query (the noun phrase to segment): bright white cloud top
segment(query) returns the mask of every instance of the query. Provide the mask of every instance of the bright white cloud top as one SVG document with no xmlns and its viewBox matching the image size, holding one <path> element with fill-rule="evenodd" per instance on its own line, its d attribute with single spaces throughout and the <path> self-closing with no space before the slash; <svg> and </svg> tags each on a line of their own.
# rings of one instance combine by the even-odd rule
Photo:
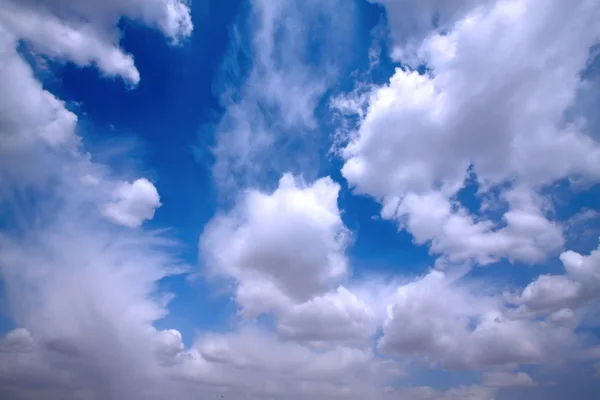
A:
<svg viewBox="0 0 600 400">
<path fill-rule="evenodd" d="M 231 49 L 221 69 L 235 76 L 220 97 L 222 111 L 213 131 L 211 169 L 217 210 L 202 227 L 198 243 L 180 243 L 156 220 L 173 199 L 168 190 L 182 182 L 161 182 L 128 153 L 115 163 L 101 147 L 85 136 L 88 116 L 47 77 L 66 65 L 93 70 L 108 85 L 121 84 L 120 91 L 144 89 L 135 53 L 123 44 L 128 22 L 183 52 L 193 38 L 195 7 L 185 0 L 67 1 L 0 0 L 0 217 L 8 216 L 0 225 L 0 304 L 12 323 L 0 338 L 0 397 L 19 400 L 312 399 L 524 399 L 597 398 L 600 394 L 600 346 L 598 312 L 600 305 L 600 248 L 583 243 L 599 211 L 573 205 L 565 217 L 564 204 L 597 188 L 600 180 L 600 134 L 595 119 L 598 79 L 592 72 L 597 69 L 600 40 L 600 4 L 594 0 L 351 1 L 308 2 L 248 0 L 230 33 Z M 431 261 L 418 270 L 402 270 L 409 261 L 398 259 L 393 270 L 360 269 L 353 249 L 362 228 L 347 218 L 356 199 L 380 213 L 372 224 L 390 224 L 410 237 L 414 248 L 426 248 Z M 222 327 L 173 310 L 170 302 L 181 294 L 169 281 L 182 280 L 186 290 L 213 290 L 228 306 L 210 311 L 228 321 Z M 358 58 L 367 60 L 368 70 L 342 76 L 353 38 L 364 33 L 351 22 L 365 9 L 378 10 L 383 18 L 367 38 L 374 43 L 382 31 L 386 54 L 375 44 Z M 385 58 L 391 68 L 383 81 L 368 76 Z M 180 254 L 185 246 L 198 249 L 196 266 Z M 185 319 L 189 332 L 164 326 Z M 524 284 L 510 274 L 528 267 Z M 168 160 L 187 156 L 187 148 Z M 248 41 L 239 35 L 247 28 Z"/>
</svg>

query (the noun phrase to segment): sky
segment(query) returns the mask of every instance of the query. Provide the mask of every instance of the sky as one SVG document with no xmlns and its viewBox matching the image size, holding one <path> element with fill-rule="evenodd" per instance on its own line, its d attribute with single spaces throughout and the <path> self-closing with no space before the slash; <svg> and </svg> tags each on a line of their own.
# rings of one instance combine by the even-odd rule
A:
<svg viewBox="0 0 600 400">
<path fill-rule="evenodd" d="M 20 400 L 310 399 L 439 400 L 597 399 L 600 395 L 600 129 L 597 112 L 600 99 L 600 2 L 593 0 L 63 0 L 0 0 L 0 398 Z"/>
</svg>

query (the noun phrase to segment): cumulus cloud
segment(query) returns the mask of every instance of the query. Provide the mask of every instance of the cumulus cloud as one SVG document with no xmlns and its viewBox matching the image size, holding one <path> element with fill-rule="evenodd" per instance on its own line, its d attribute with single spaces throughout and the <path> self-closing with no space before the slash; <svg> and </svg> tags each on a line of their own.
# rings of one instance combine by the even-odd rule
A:
<svg viewBox="0 0 600 400">
<path fill-rule="evenodd" d="M 304 303 L 295 305 L 281 313 L 277 328 L 279 335 L 285 338 L 303 342 L 364 342 L 372 337 L 379 322 L 371 304 L 367 303 L 343 286 L 339 286 L 336 291 L 317 296 Z"/>
<path fill-rule="evenodd" d="M 388 315 L 383 325 L 383 335 L 377 346 L 382 352 L 400 357 L 407 356 L 418 357 L 448 369 L 477 369 L 518 364 L 532 364 L 548 357 L 569 358 L 567 353 L 581 344 L 569 328 L 562 329 L 542 321 L 538 322 L 513 317 L 499 295 L 489 295 L 452 281 L 441 271 L 433 271 L 422 278 L 400 287 L 388 308 Z"/>
<path fill-rule="evenodd" d="M 532 263 L 541 262 L 547 259 L 548 254 L 556 253 L 561 250 L 564 241 L 560 224 L 550 221 L 543 211 L 540 199 L 528 190 L 516 188 L 505 192 L 504 197 L 510 209 L 502 216 L 502 222 L 505 226 L 498 229 L 493 221 L 485 219 L 478 219 L 457 201 L 450 199 L 441 192 L 434 191 L 423 194 L 407 193 L 401 201 L 397 197 L 385 203 L 382 213 L 383 218 L 397 219 L 402 226 L 412 233 L 417 244 L 429 244 L 432 253 L 445 255 L 438 262 L 443 260 L 456 263 L 473 261 L 481 265 L 492 263 L 506 257 L 513 261 Z"/>
<path fill-rule="evenodd" d="M 159 195 L 154 185 L 145 178 L 140 178 L 131 183 L 125 182 L 118 184 L 112 194 L 113 199 L 103 207 L 103 212 L 106 217 L 115 223 L 129 227 L 135 227 L 141 225 L 143 221 L 152 219 L 154 216 L 155 209 L 161 206 Z"/>
<path fill-rule="evenodd" d="M 344 252 L 349 239 L 349 232 L 342 222 L 337 203 L 338 194 L 340 187 L 329 178 L 323 178 L 307 185 L 299 178 L 286 174 L 281 179 L 278 187 L 271 195 L 251 190 L 243 196 L 240 202 L 230 213 L 218 216 L 207 226 L 200 242 L 202 250 L 207 258 L 209 267 L 214 274 L 234 277 L 239 281 L 238 298 L 248 312 L 255 313 L 280 307 L 278 299 L 285 299 L 289 302 L 303 302 L 335 285 L 347 272 L 347 262 Z M 256 282 L 260 288 L 256 290 L 251 289 Z"/>
<path fill-rule="evenodd" d="M 236 286 L 236 299 L 243 315 L 252 317 L 265 313 L 273 313 L 279 317 L 277 331 L 283 337 L 300 341 L 349 340 L 367 339 L 375 329 L 374 317 L 369 306 L 344 286 L 338 286 L 348 275 L 348 264 L 345 252 L 351 234 L 343 224 L 337 202 L 340 187 L 329 178 L 323 178 L 309 184 L 288 174 L 282 177 L 276 190 L 270 194 L 252 190 L 247 191 L 229 213 L 218 216 L 208 224 L 200 240 L 200 247 L 212 275 L 233 278 Z"/>
<path fill-rule="evenodd" d="M 539 197 L 539 189 L 565 177 L 597 182 L 599 178 L 600 146 L 583 130 L 585 115 L 575 123 L 567 123 L 562 117 L 572 105 L 581 81 L 580 73 L 587 67 L 590 48 L 597 43 L 598 29 L 595 22 L 599 12 L 593 1 L 557 2 L 508 0 L 491 2 L 486 6 L 469 9 L 440 33 L 430 33 L 420 42 L 417 52 L 420 64 L 426 65 L 428 71 L 422 74 L 408 67 L 398 68 L 387 85 L 374 89 L 359 128 L 342 152 L 346 161 L 341 172 L 357 192 L 369 194 L 382 202 L 382 217 L 397 220 L 414 235 L 417 243 L 431 243 L 432 251 L 446 256 L 452 261 L 474 261 L 483 264 L 505 257 L 527 263 L 537 263 L 558 252 L 563 246 L 562 230 L 551 218 Z M 471 213 L 455 198 L 470 172 L 475 175 L 480 195 L 496 187 L 509 207 L 501 223 Z M 555 29 L 566 24 L 571 28 Z M 460 15 L 460 8 L 451 14 Z M 433 8 L 434 2 L 424 2 Z"/>
<path fill-rule="evenodd" d="M 561 254 L 560 259 L 566 271 L 565 275 L 541 275 L 527 286 L 520 295 L 513 299 L 515 303 L 524 306 L 525 310 L 551 313 L 551 317 L 559 321 L 569 320 L 573 318 L 571 309 L 577 309 L 597 299 L 600 287 L 600 248 L 594 250 L 588 255 L 583 255 L 570 250 Z"/>
</svg>

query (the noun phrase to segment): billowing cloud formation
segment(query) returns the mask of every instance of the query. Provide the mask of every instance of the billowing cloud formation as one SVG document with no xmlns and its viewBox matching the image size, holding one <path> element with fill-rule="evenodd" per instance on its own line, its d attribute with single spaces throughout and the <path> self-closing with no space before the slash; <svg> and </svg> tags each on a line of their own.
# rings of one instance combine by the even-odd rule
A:
<svg viewBox="0 0 600 400">
<path fill-rule="evenodd" d="M 488 6 L 471 9 L 444 32 L 429 34 L 418 47 L 419 62 L 429 69 L 424 75 L 409 68 L 397 68 L 388 85 L 374 90 L 359 129 L 342 152 L 346 160 L 342 172 L 358 192 L 370 194 L 383 202 L 383 217 L 397 220 L 414 235 L 417 243 L 431 243 L 432 252 L 446 255 L 452 262 L 474 260 L 483 265 L 503 257 L 528 263 L 540 262 L 561 249 L 563 242 L 560 227 L 548 219 L 547 210 L 537 193 L 540 188 L 563 178 L 575 178 L 595 182 L 600 178 L 600 146 L 585 134 L 585 118 L 573 122 L 563 119 L 582 84 L 580 74 L 587 66 L 590 48 L 598 41 L 598 10 L 594 1 L 511 1 L 494 2 Z M 504 229 L 493 221 L 471 215 L 454 197 L 465 184 L 469 172 L 475 176 L 481 194 L 502 184 L 511 188 L 502 191 L 502 201 L 509 206 L 503 217 Z M 558 29 L 566 20 L 570 28 Z"/>
<path fill-rule="evenodd" d="M 545 357 L 550 356 L 550 350 L 559 357 L 564 357 L 578 341 L 569 329 L 562 329 L 545 322 L 536 322 L 511 317 L 508 309 L 504 306 L 501 296 L 492 296 L 473 293 L 473 289 L 453 283 L 441 272 L 433 271 L 421 279 L 400 287 L 388 310 L 388 316 L 383 326 L 383 336 L 379 342 L 379 347 L 382 352 L 404 356 L 419 355 L 448 369 L 478 369 L 489 367 L 508 366 L 515 363 L 522 364 L 534 363 Z"/>
<path fill-rule="evenodd" d="M 316 294 L 321 293 L 345 275 L 347 271 L 347 263 L 344 253 L 349 233 L 342 222 L 337 205 L 339 186 L 327 177 L 307 186 L 290 175 L 284 175 L 279 182 L 279 187 L 270 196 L 254 191 L 248 192 L 241 204 L 228 215 L 217 217 L 207 228 L 201 244 L 209 260 L 209 265 L 216 274 L 224 274 L 236 277 L 241 283 L 238 289 L 238 297 L 250 313 L 264 311 L 261 307 L 277 308 L 279 300 L 290 297 L 288 301 L 306 301 Z M 272 288 L 273 294 L 268 292 L 267 288 Z"/>
<path fill-rule="evenodd" d="M 305 342 L 317 342 L 324 341 L 352 343 L 358 341 L 364 341 L 373 335 L 378 321 L 373 306 L 342 286 L 338 286 L 337 290 L 314 298 L 304 303 L 295 305 L 282 313 L 276 331 L 284 338 Z"/>
<path fill-rule="evenodd" d="M 242 315 L 251 316 L 272 312 L 280 318 L 277 329 L 281 336 L 302 341 L 366 339 L 374 327 L 370 308 L 344 286 L 336 286 L 346 278 L 348 270 L 345 249 L 350 239 L 348 230 L 343 224 L 337 202 L 340 186 L 328 178 L 322 178 L 309 185 L 287 173 L 281 179 L 278 187 L 271 195 L 252 190 L 247 192 L 236 207 L 226 215 L 217 216 L 205 229 L 200 244 L 209 269 L 213 275 L 235 278 L 237 300 L 241 307 Z"/>
</svg>

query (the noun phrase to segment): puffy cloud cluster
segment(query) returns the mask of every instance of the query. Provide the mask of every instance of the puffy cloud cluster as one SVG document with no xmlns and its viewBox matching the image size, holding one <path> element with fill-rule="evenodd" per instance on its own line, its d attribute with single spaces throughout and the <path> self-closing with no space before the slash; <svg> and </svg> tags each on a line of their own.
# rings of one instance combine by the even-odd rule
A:
<svg viewBox="0 0 600 400">
<path fill-rule="evenodd" d="M 280 317 L 278 332 L 284 337 L 297 340 L 316 341 L 328 338 L 348 339 L 365 338 L 373 328 L 371 311 L 366 304 L 346 288 L 338 285 L 347 277 L 348 265 L 345 250 L 350 240 L 349 230 L 343 224 L 337 202 L 340 187 L 329 178 L 322 178 L 309 185 L 287 173 L 282 177 L 276 190 L 271 195 L 249 189 L 230 213 L 218 216 L 207 226 L 201 238 L 200 246 L 211 274 L 234 278 L 236 286 L 236 299 L 241 307 L 242 315 L 251 316 L 272 312 Z"/>
<path fill-rule="evenodd" d="M 145 220 L 149 220 L 153 218 L 155 209 L 161 206 L 159 194 L 153 184 L 143 177 L 131 183 L 125 182 L 120 183 L 114 190 L 112 195 L 113 199 L 105 205 L 103 211 L 105 216 L 115 223 L 129 227 L 134 227 L 138 226 Z"/>
<path fill-rule="evenodd" d="M 382 201 L 382 217 L 396 220 L 413 234 L 417 243 L 431 243 L 431 252 L 445 256 L 452 262 L 474 261 L 484 265 L 504 257 L 527 263 L 538 263 L 561 250 L 563 243 L 561 227 L 550 219 L 549 209 L 539 197 L 541 188 L 565 178 L 597 183 L 600 176 L 600 145 L 586 134 L 585 115 L 567 120 L 564 115 L 573 105 L 579 89 L 584 85 L 581 76 L 589 61 L 590 50 L 598 41 L 598 7 L 594 1 L 508 1 L 495 1 L 473 8 L 462 2 L 462 7 L 452 8 L 452 1 L 439 8 L 440 13 L 452 10 L 446 31 L 429 33 L 420 43 L 416 52 L 418 64 L 426 66 L 425 74 L 407 67 L 398 68 L 387 85 L 374 89 L 358 130 L 343 150 L 345 163 L 341 172 L 358 193 L 366 193 Z M 470 174 L 478 181 L 480 196 L 498 189 L 501 193 L 499 201 L 509 208 L 500 222 L 472 213 L 455 198 Z M 408 30 L 412 13 L 399 15 L 391 2 L 383 2 Z M 418 10 L 424 11 L 436 2 L 425 2 Z"/>
<path fill-rule="evenodd" d="M 348 281 L 344 254 L 348 232 L 341 219 L 337 203 L 339 186 L 326 177 L 309 184 L 290 175 L 285 175 L 272 193 L 247 190 L 230 211 L 214 218 L 201 236 L 200 247 L 211 274 L 232 280 L 236 300 L 246 321 L 262 314 L 274 316 L 275 335 L 269 339 L 311 353 L 310 349 L 329 352 L 347 351 L 351 354 L 361 354 L 365 363 L 377 363 L 370 351 L 372 341 L 377 341 L 377 352 L 387 361 L 390 375 L 406 363 L 453 370 L 487 371 L 481 387 L 465 389 L 465 393 L 490 394 L 508 387 L 531 387 L 536 385 L 530 376 L 514 368 L 522 364 L 559 363 L 574 360 L 587 349 L 585 339 L 552 318 L 537 320 L 524 317 L 508 304 L 500 290 L 476 282 L 468 283 L 437 270 L 406 283 L 379 287 L 375 282 L 355 283 Z M 253 373 L 268 366 L 272 359 L 253 363 L 228 341 L 240 334 L 232 336 L 209 335 L 197 344 L 204 363 L 227 360 L 237 366 L 252 366 Z M 423 388 L 402 392 L 410 398 L 444 398 L 450 394 Z M 256 356 L 262 353 L 259 343 L 266 339 L 254 336 Z M 278 364 L 273 369 L 286 371 L 287 364 Z M 302 251 L 321 255 L 306 259 Z M 331 259 L 344 260 L 342 269 Z M 274 389 L 284 378 L 276 378 L 273 382 Z M 297 373 L 303 370 L 301 366 L 294 364 Z M 382 336 L 375 335 L 380 327 Z M 401 393 L 391 391 L 401 398 Z"/>
<path fill-rule="evenodd" d="M 506 306 L 501 296 L 488 294 L 452 281 L 443 272 L 433 271 L 423 278 L 400 287 L 388 308 L 388 315 L 383 325 L 383 335 L 377 346 L 382 352 L 398 356 L 421 357 L 434 364 L 438 364 L 447 369 L 467 369 L 478 370 L 490 367 L 505 367 L 516 364 L 533 364 L 552 357 L 564 359 L 581 344 L 570 329 L 562 329 L 544 321 L 537 322 L 515 317 Z"/>
</svg>

